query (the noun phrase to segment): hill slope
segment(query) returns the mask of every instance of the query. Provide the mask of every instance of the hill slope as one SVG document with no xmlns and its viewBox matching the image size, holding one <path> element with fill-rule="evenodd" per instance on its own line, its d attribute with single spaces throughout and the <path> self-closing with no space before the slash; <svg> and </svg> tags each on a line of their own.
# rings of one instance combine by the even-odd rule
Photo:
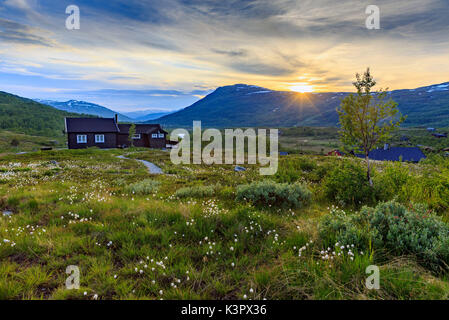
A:
<svg viewBox="0 0 449 320">
<path fill-rule="evenodd" d="M 65 102 L 61 102 L 49 100 L 43 100 L 35 99 L 37 102 L 52 106 L 57 109 L 69 112 L 80 114 L 85 114 L 94 115 L 105 118 L 111 118 L 118 114 L 119 121 L 133 121 L 131 118 L 102 106 L 95 104 L 83 101 L 74 100 L 70 100 Z"/>
<path fill-rule="evenodd" d="M 242 84 L 221 87 L 189 107 L 158 119 L 157 122 L 167 126 L 192 126 L 192 120 L 201 120 L 204 127 L 239 127 L 262 126 L 284 127 L 301 126 L 335 126 L 338 122 L 338 116 L 336 110 L 342 99 L 349 94 L 344 92 L 328 93 L 302 93 L 275 91 L 259 87 Z M 397 102 L 402 113 L 409 116 L 403 126 L 449 126 L 449 83 L 409 90 L 398 90 L 390 92 L 391 97 Z"/>
<path fill-rule="evenodd" d="M 0 92 L 0 129 L 5 130 L 33 135 L 52 137 L 62 136 L 64 127 L 64 117 L 69 116 L 80 116 L 76 114 L 58 110 L 50 106 L 44 105 L 35 101 L 10 94 L 4 92 Z"/>
</svg>

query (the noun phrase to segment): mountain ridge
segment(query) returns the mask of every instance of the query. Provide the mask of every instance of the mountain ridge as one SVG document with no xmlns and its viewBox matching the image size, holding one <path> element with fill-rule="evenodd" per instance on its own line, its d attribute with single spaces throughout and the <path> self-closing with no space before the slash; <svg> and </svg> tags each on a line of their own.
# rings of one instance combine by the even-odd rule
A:
<svg viewBox="0 0 449 320">
<path fill-rule="evenodd" d="M 86 114 L 93 115 L 105 118 L 113 118 L 117 113 L 119 121 L 130 122 L 134 120 L 118 112 L 112 110 L 108 108 L 97 104 L 84 101 L 77 100 L 59 101 L 39 99 L 34 99 L 34 101 L 51 106 L 59 110 L 73 113 L 82 114 Z"/>
<path fill-rule="evenodd" d="M 25 98 L 5 92 L 0 91 L 0 129 L 25 134 L 51 137 L 52 136 L 57 137 L 63 135 L 65 117 L 75 117 L 80 114 L 71 113 L 54 108 L 54 107 L 42 104 L 31 99 Z M 83 115 L 88 117 L 90 115 Z"/>
<path fill-rule="evenodd" d="M 242 84 L 233 85 L 220 87 L 202 99 L 183 109 L 157 119 L 158 123 L 169 127 L 180 126 L 187 126 L 191 127 L 194 120 L 201 120 L 204 127 L 237 127 L 272 126 L 283 127 L 306 126 L 336 126 L 338 122 L 338 115 L 336 110 L 343 98 L 350 94 L 350 92 L 325 92 L 301 93 L 286 91 L 278 91 L 252 85 Z M 389 96 L 398 103 L 399 110 L 408 117 L 404 124 L 405 127 L 420 126 L 449 126 L 449 82 L 411 89 L 404 89 L 389 91 Z"/>
</svg>

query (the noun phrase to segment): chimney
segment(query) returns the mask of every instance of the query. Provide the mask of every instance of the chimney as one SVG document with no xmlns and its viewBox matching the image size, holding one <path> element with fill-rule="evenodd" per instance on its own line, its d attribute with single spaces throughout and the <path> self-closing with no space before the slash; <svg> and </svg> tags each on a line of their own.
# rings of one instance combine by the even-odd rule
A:
<svg viewBox="0 0 449 320">
<path fill-rule="evenodd" d="M 384 150 L 389 150 L 390 148 L 388 143 L 385 143 L 384 146 Z"/>
<path fill-rule="evenodd" d="M 118 116 L 116 113 L 114 117 L 115 117 L 115 123 L 118 124 Z"/>
</svg>

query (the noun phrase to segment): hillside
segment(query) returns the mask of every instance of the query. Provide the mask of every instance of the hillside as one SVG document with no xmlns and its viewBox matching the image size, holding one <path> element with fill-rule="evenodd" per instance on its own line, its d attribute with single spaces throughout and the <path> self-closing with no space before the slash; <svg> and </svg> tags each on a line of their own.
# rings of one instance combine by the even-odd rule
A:
<svg viewBox="0 0 449 320">
<path fill-rule="evenodd" d="M 302 93 L 275 91 L 259 87 L 241 84 L 218 88 L 212 93 L 187 108 L 161 118 L 157 122 L 169 127 L 180 126 L 192 126 L 192 120 L 201 120 L 203 126 L 216 127 L 236 127 L 263 126 L 282 127 L 305 126 L 335 126 L 338 122 L 338 116 L 336 110 L 342 99 L 349 94 L 344 92 L 324 93 Z M 397 90 L 390 93 L 391 97 L 397 102 L 402 113 L 409 116 L 403 126 L 426 126 L 445 127 L 449 126 L 449 83 L 419 88 L 412 90 Z"/>
<path fill-rule="evenodd" d="M 49 100 L 43 100 L 35 99 L 37 102 L 52 106 L 57 109 L 69 112 L 80 114 L 84 114 L 93 115 L 105 118 L 111 118 L 118 114 L 119 121 L 129 122 L 134 120 L 129 117 L 107 108 L 96 104 L 83 101 L 74 100 L 70 100 L 65 102 L 61 102 Z"/>
<path fill-rule="evenodd" d="M 64 127 L 64 118 L 68 116 L 79 116 L 76 114 L 70 113 L 56 109 L 52 107 L 36 102 L 32 100 L 13 95 L 5 92 L 0 92 L 0 129 L 15 132 L 41 136 L 54 137 L 62 136 Z"/>
</svg>

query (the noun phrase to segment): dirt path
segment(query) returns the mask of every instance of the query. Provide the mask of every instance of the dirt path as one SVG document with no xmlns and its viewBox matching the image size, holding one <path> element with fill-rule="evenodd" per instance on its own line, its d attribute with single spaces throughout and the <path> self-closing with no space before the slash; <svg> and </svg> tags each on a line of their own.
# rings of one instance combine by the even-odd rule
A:
<svg viewBox="0 0 449 320">
<path fill-rule="evenodd" d="M 161 168 L 150 162 L 145 160 L 135 159 L 128 158 L 122 155 L 121 156 L 117 156 L 117 158 L 130 160 L 134 160 L 140 162 L 146 166 L 150 174 L 163 174 L 163 172 Z"/>
</svg>

